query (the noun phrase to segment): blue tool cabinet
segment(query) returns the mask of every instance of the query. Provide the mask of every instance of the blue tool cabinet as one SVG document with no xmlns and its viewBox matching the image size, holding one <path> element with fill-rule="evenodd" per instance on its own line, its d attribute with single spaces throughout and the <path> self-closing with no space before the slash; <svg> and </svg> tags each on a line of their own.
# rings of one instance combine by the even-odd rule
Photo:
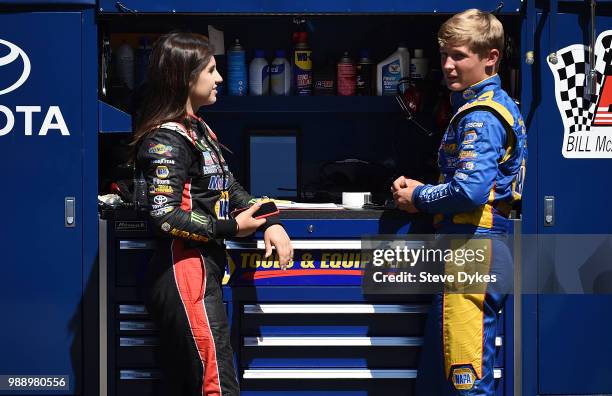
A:
<svg viewBox="0 0 612 396">
<path fill-rule="evenodd" d="M 360 284 L 362 276 L 351 269 L 359 266 L 360 236 L 403 228 L 402 232 L 419 233 L 430 230 L 429 221 L 394 215 L 386 221 L 377 210 L 361 214 L 359 220 L 346 213 L 320 213 L 299 211 L 284 214 L 284 224 L 294 237 L 295 257 L 311 256 L 314 261 L 327 260 L 331 265 L 334 254 L 346 264 L 327 271 L 320 266 L 306 274 L 270 270 L 256 271 L 249 268 L 252 256 L 261 261 L 261 240 L 228 240 L 231 277 L 224 288 L 224 299 L 232 325 L 232 342 L 235 352 L 242 395 L 410 395 L 417 373 L 419 349 L 423 341 L 423 332 L 430 297 L 421 295 L 364 296 Z M 108 252 L 99 269 L 108 275 L 100 287 L 107 298 L 101 303 L 102 311 L 107 313 L 102 339 L 108 347 L 103 366 L 108 394 L 117 395 L 157 394 L 160 376 L 159 362 L 156 358 L 157 332 L 143 305 L 143 291 L 139 286 L 145 275 L 147 263 L 156 244 L 145 215 L 124 210 L 104 213 L 101 223 L 101 248 Z M 504 366 L 510 364 L 504 354 L 509 323 L 503 313 L 497 333 L 497 368 L 495 372 L 499 395 L 504 395 Z"/>
</svg>

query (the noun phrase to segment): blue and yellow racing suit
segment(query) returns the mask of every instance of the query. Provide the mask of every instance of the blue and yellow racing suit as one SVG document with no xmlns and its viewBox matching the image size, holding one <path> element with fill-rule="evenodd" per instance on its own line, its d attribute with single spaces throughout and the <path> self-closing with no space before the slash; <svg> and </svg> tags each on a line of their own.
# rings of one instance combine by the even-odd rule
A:
<svg viewBox="0 0 612 396">
<path fill-rule="evenodd" d="M 512 255 L 502 238 L 513 231 L 508 216 L 513 204 L 520 199 L 525 175 L 526 151 L 526 131 L 518 107 L 501 87 L 499 77 L 494 75 L 462 91 L 453 93 L 451 97 L 454 115 L 442 140 L 439 151 L 440 185 L 421 185 L 414 190 L 413 202 L 420 211 L 435 214 L 434 222 L 439 234 L 460 234 L 490 237 L 490 253 L 487 257 L 489 272 L 506 281 L 511 281 Z M 417 395 L 494 395 L 495 336 L 499 312 L 505 302 L 507 288 L 488 286 L 483 294 L 441 293 L 435 296 L 428 322 L 417 382 Z"/>
</svg>

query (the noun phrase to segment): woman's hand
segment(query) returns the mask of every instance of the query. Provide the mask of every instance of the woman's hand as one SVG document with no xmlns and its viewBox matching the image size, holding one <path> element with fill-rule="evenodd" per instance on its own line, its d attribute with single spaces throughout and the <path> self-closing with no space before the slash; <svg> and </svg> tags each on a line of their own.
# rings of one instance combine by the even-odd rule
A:
<svg viewBox="0 0 612 396">
<path fill-rule="evenodd" d="M 281 225 L 275 224 L 266 229 L 264 235 L 265 249 L 265 258 L 272 256 L 272 246 L 275 247 L 279 258 L 279 262 L 281 269 L 285 270 L 289 262 L 293 260 L 293 248 L 290 240 L 285 230 Z"/>
<path fill-rule="evenodd" d="M 238 231 L 236 235 L 238 237 L 245 237 L 250 235 L 254 233 L 257 229 L 259 227 L 265 223 L 267 219 L 257 219 L 253 218 L 253 214 L 259 209 L 262 203 L 261 202 L 257 202 L 249 208 L 238 214 L 235 218 L 238 225 Z"/>
</svg>

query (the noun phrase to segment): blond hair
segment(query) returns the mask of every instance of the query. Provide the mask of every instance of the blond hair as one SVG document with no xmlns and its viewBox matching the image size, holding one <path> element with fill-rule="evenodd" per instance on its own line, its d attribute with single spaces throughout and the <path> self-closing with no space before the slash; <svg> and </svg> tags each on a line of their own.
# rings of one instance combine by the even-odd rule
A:
<svg viewBox="0 0 612 396">
<path fill-rule="evenodd" d="M 504 45 L 504 30 L 502 24 L 495 16 L 490 13 L 481 11 L 477 9 L 469 9 L 455 15 L 446 21 L 440 28 L 438 32 L 438 42 L 441 48 L 446 45 L 459 46 L 466 45 L 473 52 L 478 54 L 481 58 L 486 57 L 491 49 L 498 49 L 500 52 L 500 58 Z"/>
</svg>

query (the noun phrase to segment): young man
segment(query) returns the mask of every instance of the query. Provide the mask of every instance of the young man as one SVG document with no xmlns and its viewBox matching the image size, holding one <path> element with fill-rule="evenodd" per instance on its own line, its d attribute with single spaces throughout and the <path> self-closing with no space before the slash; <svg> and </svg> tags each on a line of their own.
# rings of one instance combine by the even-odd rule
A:
<svg viewBox="0 0 612 396">
<path fill-rule="evenodd" d="M 411 213 L 422 212 L 435 214 L 434 221 L 439 234 L 467 234 L 477 238 L 490 237 L 491 252 L 486 259 L 489 273 L 511 280 L 511 255 L 507 246 L 491 236 L 504 236 L 513 231 L 508 216 L 513 203 L 520 199 L 525 172 L 526 148 L 526 134 L 524 124 L 517 106 L 502 88 L 497 72 L 504 43 L 503 26 L 493 14 L 471 9 L 454 16 L 443 24 L 438 33 L 442 68 L 448 88 L 452 91 L 451 101 L 454 115 L 442 140 L 439 152 L 440 181 L 438 185 L 425 185 L 417 181 L 403 177 L 398 178 L 391 188 L 398 207 Z M 427 324 L 425 344 L 421 356 L 417 384 L 417 395 L 427 396 L 464 395 L 494 395 L 494 377 L 495 337 L 498 313 L 504 303 L 507 289 L 486 285 L 481 294 L 441 293 L 435 296 Z M 453 266 L 453 262 L 446 262 L 445 267 Z"/>
</svg>

